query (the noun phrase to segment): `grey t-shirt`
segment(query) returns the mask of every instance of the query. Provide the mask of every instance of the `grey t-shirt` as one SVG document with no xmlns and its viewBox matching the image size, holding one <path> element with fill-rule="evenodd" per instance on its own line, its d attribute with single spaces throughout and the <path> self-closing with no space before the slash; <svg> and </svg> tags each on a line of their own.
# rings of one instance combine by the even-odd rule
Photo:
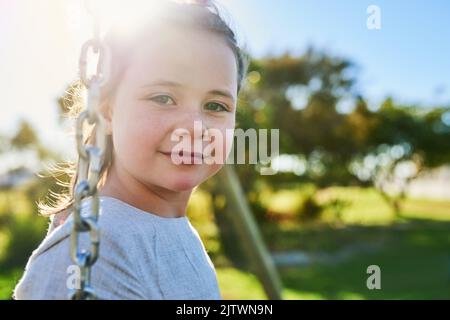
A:
<svg viewBox="0 0 450 320">
<path fill-rule="evenodd" d="M 160 299 L 181 300 L 222 300 L 214 267 L 197 232 L 186 216 L 177 218 L 165 218 L 139 209 L 112 197 L 100 197 L 100 211 L 99 215 L 100 237 L 99 258 L 92 268 L 91 275 L 91 283 L 99 299 L 141 299 L 156 300 Z M 24 274 L 14 291 L 14 299 L 67 299 L 69 292 L 67 283 L 73 269 L 69 267 L 74 265 L 70 257 L 70 234 L 72 230 L 72 217 L 70 216 L 64 223 L 49 233 L 40 245 L 32 254 L 26 266 Z M 80 237 L 80 247 L 89 248 L 88 234 L 82 233 Z M 89 208 L 89 201 L 85 200 L 82 205 L 82 214 Z"/>
</svg>

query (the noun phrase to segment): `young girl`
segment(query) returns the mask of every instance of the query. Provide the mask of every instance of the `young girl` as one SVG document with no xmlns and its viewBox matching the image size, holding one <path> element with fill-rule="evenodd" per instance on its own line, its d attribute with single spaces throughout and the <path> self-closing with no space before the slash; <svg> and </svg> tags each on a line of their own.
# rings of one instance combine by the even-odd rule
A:
<svg viewBox="0 0 450 320">
<path fill-rule="evenodd" d="M 112 54 L 112 78 L 101 94 L 101 111 L 107 123 L 108 143 L 99 185 L 100 205 L 99 225 L 101 231 L 99 257 L 91 270 L 91 284 L 98 299 L 221 299 L 214 267 L 197 232 L 186 215 L 186 206 L 194 188 L 216 173 L 221 167 L 230 151 L 229 145 L 224 145 L 222 162 L 196 164 L 185 160 L 198 156 L 194 154 L 181 154 L 184 160 L 180 165 L 173 162 L 171 152 L 176 144 L 171 137 L 174 131 L 181 128 L 190 133 L 192 146 L 197 138 L 203 146 L 206 142 L 194 134 L 194 123 L 201 123 L 204 135 L 210 127 L 223 132 L 234 129 L 238 94 L 247 68 L 246 56 L 238 46 L 234 34 L 217 12 L 217 7 L 210 2 L 184 3 L 166 2 L 159 15 L 134 32 L 132 37 L 122 38 L 116 32 L 110 31 L 104 39 Z M 69 292 L 67 285 L 68 268 L 74 264 L 70 257 L 70 235 L 73 226 L 71 212 L 73 196 L 65 202 L 62 196 L 58 208 L 44 209 L 43 214 L 55 214 L 46 237 L 29 259 L 23 276 L 14 292 L 15 299 L 67 299 Z M 82 214 L 89 209 L 89 201 L 82 202 Z M 86 238 L 80 237 L 81 247 L 90 245 Z M 72 177 L 72 196 L 74 186 Z"/>
</svg>

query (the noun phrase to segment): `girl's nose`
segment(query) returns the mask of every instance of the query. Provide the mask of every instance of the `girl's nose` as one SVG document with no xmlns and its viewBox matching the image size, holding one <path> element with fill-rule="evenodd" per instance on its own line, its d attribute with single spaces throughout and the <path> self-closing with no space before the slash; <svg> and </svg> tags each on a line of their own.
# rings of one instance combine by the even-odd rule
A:
<svg viewBox="0 0 450 320">
<path fill-rule="evenodd" d="M 182 120 L 183 121 L 178 122 L 178 128 L 174 129 L 182 129 L 177 132 L 181 132 L 186 135 L 189 135 L 191 139 L 191 143 L 195 143 L 195 141 L 202 141 L 204 136 L 207 135 L 208 125 L 200 112 L 186 112 Z"/>
<path fill-rule="evenodd" d="M 206 120 L 204 115 L 205 114 L 200 111 L 195 111 L 189 110 L 191 111 L 186 111 L 186 114 L 184 118 L 184 124 L 186 129 L 193 133 L 193 129 L 198 130 L 199 126 L 201 126 L 203 130 L 207 125 Z"/>
</svg>

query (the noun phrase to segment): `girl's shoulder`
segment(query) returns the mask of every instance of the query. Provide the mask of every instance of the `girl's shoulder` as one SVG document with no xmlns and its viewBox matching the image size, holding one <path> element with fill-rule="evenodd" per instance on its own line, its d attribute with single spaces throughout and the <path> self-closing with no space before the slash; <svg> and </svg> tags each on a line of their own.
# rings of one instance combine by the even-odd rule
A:
<svg viewBox="0 0 450 320">
<path fill-rule="evenodd" d="M 102 254 L 111 254 L 118 253 L 127 255 L 133 253 L 128 249 L 147 243 L 143 238 L 149 240 L 155 236 L 155 225 L 148 219 L 143 219 L 135 214 L 133 215 L 118 204 L 107 199 L 101 198 L 100 203 L 99 217 L 97 223 L 100 235 L 100 243 L 101 247 L 113 247 L 115 251 L 103 250 Z M 54 217 L 52 221 L 47 235 L 36 250 L 33 253 L 31 257 L 33 259 L 54 247 L 65 242 L 69 242 L 73 229 L 73 217 L 71 211 L 66 210 Z M 80 233 L 79 239 L 80 246 L 89 245 L 89 232 Z M 89 214 L 90 206 L 89 199 L 85 199 L 82 203 L 81 215 Z"/>
</svg>

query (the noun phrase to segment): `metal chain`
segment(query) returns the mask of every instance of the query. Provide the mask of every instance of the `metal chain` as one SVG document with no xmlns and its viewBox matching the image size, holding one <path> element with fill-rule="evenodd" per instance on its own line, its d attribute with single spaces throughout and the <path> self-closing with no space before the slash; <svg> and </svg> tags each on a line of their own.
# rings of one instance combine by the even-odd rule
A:
<svg viewBox="0 0 450 320">
<path fill-rule="evenodd" d="M 95 292 L 90 283 L 91 268 L 98 259 L 100 241 L 98 224 L 99 206 L 99 200 L 97 187 L 100 177 L 100 171 L 103 164 L 106 142 L 105 121 L 99 109 L 100 88 L 105 85 L 109 78 L 110 58 L 108 49 L 100 40 L 99 24 L 96 16 L 88 6 L 88 11 L 94 18 L 95 22 L 93 39 L 87 41 L 82 48 L 79 62 L 80 78 L 88 92 L 87 110 L 81 113 L 77 120 L 76 129 L 76 143 L 79 157 L 77 183 L 74 194 L 73 227 L 71 235 L 71 257 L 73 261 L 79 268 L 80 277 L 75 290 L 70 293 L 69 298 L 75 300 L 96 299 Z M 98 63 L 95 74 L 89 79 L 87 74 L 88 52 L 90 48 L 98 55 Z M 93 126 L 95 141 L 94 145 L 85 145 L 83 131 L 85 123 Z M 81 249 L 79 245 L 79 238 L 82 233 L 89 233 L 90 249 Z M 81 213 L 83 199 L 89 199 L 91 209 Z"/>
</svg>

